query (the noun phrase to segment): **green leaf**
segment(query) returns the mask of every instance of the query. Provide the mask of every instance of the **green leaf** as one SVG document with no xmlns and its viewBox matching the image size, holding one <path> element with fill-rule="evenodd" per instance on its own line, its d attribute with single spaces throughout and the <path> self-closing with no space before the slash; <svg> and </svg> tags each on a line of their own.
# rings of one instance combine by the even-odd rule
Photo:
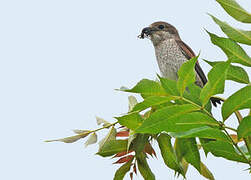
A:
<svg viewBox="0 0 251 180">
<path fill-rule="evenodd" d="M 207 104 L 207 103 L 211 97 L 212 96 L 216 94 L 224 93 L 225 81 L 227 70 L 230 64 L 229 62 L 224 62 L 216 65 L 212 68 L 208 75 L 208 81 L 206 85 L 203 88 L 200 95 L 200 99 L 202 100 L 203 105 Z"/>
<path fill-rule="evenodd" d="M 111 156 L 117 153 L 126 151 L 127 149 L 127 142 L 128 144 L 127 140 L 112 140 L 107 142 L 101 147 L 101 148 L 97 154 L 103 157 L 106 157 Z"/>
<path fill-rule="evenodd" d="M 173 118 L 177 118 L 183 114 L 194 111 L 198 110 L 200 109 L 196 106 L 191 104 L 186 104 L 184 105 L 175 105 L 166 107 L 159 110 L 153 113 L 152 113 L 150 117 L 144 120 L 143 124 L 138 128 L 134 131 L 137 132 L 144 133 L 148 133 L 153 134 L 161 132 L 167 129 L 169 124 L 168 122 Z"/>
<path fill-rule="evenodd" d="M 246 136 L 251 136 L 251 116 L 246 116 L 248 117 L 243 118 L 238 127 L 237 131 L 238 139 L 248 137 Z"/>
<path fill-rule="evenodd" d="M 112 123 L 110 123 L 102 118 L 96 116 L 96 121 L 98 125 L 103 125 L 103 127 L 108 126 L 111 124 Z"/>
<path fill-rule="evenodd" d="M 201 174 L 202 175 L 206 178 L 210 180 L 215 180 L 213 175 L 207 167 L 201 162 L 200 164 Z"/>
<path fill-rule="evenodd" d="M 246 31 L 234 28 L 229 25 L 225 22 L 223 22 L 218 19 L 212 15 L 210 15 L 215 22 L 216 23 L 217 23 L 225 34 L 231 39 L 237 42 L 249 45 L 251 45 L 251 31 Z"/>
<path fill-rule="evenodd" d="M 128 128 L 133 130 L 137 128 L 143 123 L 143 119 L 141 115 L 137 112 L 132 112 L 134 113 L 130 113 L 126 115 L 119 117 L 114 117 L 118 120 L 119 124 L 120 124 L 127 127 Z"/>
<path fill-rule="evenodd" d="M 110 141 L 112 140 L 116 140 L 116 136 L 117 132 L 115 128 L 113 127 L 115 126 L 112 126 L 109 131 L 107 135 L 106 134 L 105 138 L 102 139 L 99 143 L 99 150 L 103 148 L 104 144 L 105 144 Z"/>
<path fill-rule="evenodd" d="M 145 180 L 155 180 L 155 177 L 150 168 L 148 164 L 146 159 L 146 155 L 144 153 L 140 153 L 140 155 L 136 156 L 136 157 L 138 168 L 141 174 Z"/>
<path fill-rule="evenodd" d="M 233 63 L 239 63 L 243 65 L 251 67 L 251 59 L 247 54 L 241 47 L 241 46 L 236 43 L 236 42 L 232 40 L 227 38 L 219 37 L 216 35 L 207 31 L 208 34 L 210 35 L 212 43 L 216 45 L 222 49 L 227 56 L 230 62 L 231 61 Z"/>
<path fill-rule="evenodd" d="M 189 163 L 187 162 L 186 161 L 183 157 L 181 161 L 181 162 L 183 170 L 184 170 L 184 174 L 186 174 L 188 169 Z"/>
<path fill-rule="evenodd" d="M 236 82 L 248 84 L 250 83 L 248 74 L 247 73 L 242 67 L 236 66 L 230 64 L 230 65 L 227 72 L 226 80 L 232 80 Z M 214 66 L 217 64 L 224 62 L 222 61 L 218 61 L 210 62 L 212 61 L 203 60 L 209 64 L 209 65 Z"/>
<path fill-rule="evenodd" d="M 222 112 L 223 120 L 226 120 L 234 111 L 243 109 L 247 108 L 251 108 L 251 86 L 249 85 L 245 87 L 236 92 L 229 97 L 223 104 L 222 108 Z"/>
<path fill-rule="evenodd" d="M 64 138 L 51 140 L 47 140 L 44 142 L 53 142 L 58 141 L 66 143 L 72 143 L 78 141 L 78 140 L 87 136 L 92 132 L 90 131 L 88 131 L 84 130 L 83 133 L 81 133 L 77 135 Z"/>
<path fill-rule="evenodd" d="M 130 129 L 129 132 L 128 142 L 127 146 L 127 150 L 128 152 L 130 148 L 133 141 L 137 136 L 137 134 L 135 134 L 133 130 Z"/>
<path fill-rule="evenodd" d="M 184 63 L 183 63 L 178 72 L 178 76 L 179 76 L 177 84 L 177 87 L 179 91 L 181 96 L 182 96 L 187 86 L 195 82 L 195 69 L 194 69 L 196 61 L 197 61 L 198 57 L 199 56 L 195 57 L 194 57 L 188 61 Z"/>
<path fill-rule="evenodd" d="M 97 135 L 95 132 L 91 134 L 88 139 L 85 143 L 86 144 L 84 144 L 86 148 L 88 145 L 95 144 L 97 141 Z"/>
<path fill-rule="evenodd" d="M 179 163 L 175 153 L 173 147 L 171 143 L 171 137 L 168 135 L 163 133 L 159 135 L 157 139 L 158 143 L 161 153 L 163 159 L 165 163 L 168 167 L 181 174 L 185 177 L 185 174 L 183 169 L 180 163 Z"/>
<path fill-rule="evenodd" d="M 167 94 L 174 95 L 179 95 L 179 92 L 177 88 L 177 83 L 176 81 L 164 78 L 163 78 L 158 75 L 158 77 L 160 80 L 162 86 Z"/>
<path fill-rule="evenodd" d="M 201 112 L 192 112 L 184 114 L 183 114 L 177 117 L 168 119 L 168 125 L 165 129 L 166 132 L 183 132 L 187 131 L 191 132 L 192 130 L 193 129 L 202 127 L 207 126 L 211 126 L 215 127 L 219 126 L 217 121 L 211 117 Z"/>
<path fill-rule="evenodd" d="M 158 82 L 146 79 L 143 79 L 135 86 L 131 89 L 122 90 L 126 92 L 139 93 L 144 97 L 153 96 L 164 96 L 168 94 L 165 91 Z"/>
<path fill-rule="evenodd" d="M 113 179 L 114 180 L 123 180 L 125 175 L 126 175 L 126 173 L 130 171 L 131 163 L 132 165 L 132 160 L 129 161 L 123 165 L 117 170 Z"/>
<path fill-rule="evenodd" d="M 132 147 L 130 148 L 136 152 L 136 155 L 140 154 L 144 149 L 145 145 L 148 141 L 149 135 L 145 134 L 136 134 L 136 136 L 132 142 Z"/>
<path fill-rule="evenodd" d="M 194 83 L 195 84 L 190 84 L 188 87 L 188 91 L 185 91 L 184 94 L 184 98 L 185 98 L 199 105 L 200 106 L 202 106 L 202 101 L 201 103 L 200 95 L 202 88 L 198 86 Z M 209 102 L 205 105 L 205 109 L 209 112 L 211 112 L 211 103 Z M 187 104 L 187 102 L 185 101 L 182 102 L 185 104 Z"/>
<path fill-rule="evenodd" d="M 186 161 L 192 165 L 200 172 L 200 156 L 199 152 L 195 138 L 180 138 L 176 139 L 176 152 L 180 160 L 183 156 L 184 157 Z"/>
<path fill-rule="evenodd" d="M 185 98 L 190 100 L 195 103 L 199 105 L 202 105 L 200 98 L 200 94 L 202 89 L 198 86 L 195 84 L 191 84 L 188 86 L 188 90 L 184 92 L 184 96 Z"/>
<path fill-rule="evenodd" d="M 241 22 L 247 23 L 251 23 L 251 14 L 244 9 L 234 0 L 216 0 L 224 9 L 228 14 L 237 20 Z"/>
<path fill-rule="evenodd" d="M 240 162 L 247 163 L 246 159 L 241 156 L 241 155 L 236 152 L 233 146 L 229 143 L 222 141 L 211 141 L 205 144 L 204 143 L 204 147 L 209 151 L 215 156 L 217 157 L 221 157 L 225 158 L 229 160 Z"/>
<path fill-rule="evenodd" d="M 201 127 L 192 129 L 188 131 L 183 132 L 169 133 L 172 137 L 179 138 L 188 138 L 197 137 L 211 139 L 221 140 L 223 141 L 230 142 L 230 139 L 221 131 L 219 129 L 213 128 L 207 126 L 203 126 Z"/>
<path fill-rule="evenodd" d="M 132 111 L 132 112 L 137 111 L 141 111 L 153 106 L 159 105 L 165 103 L 166 103 L 172 100 L 177 99 L 177 97 L 169 96 L 151 96 L 149 97 L 144 99 L 144 101 L 135 105 Z"/>
<path fill-rule="evenodd" d="M 129 102 L 129 112 L 132 111 L 132 110 L 138 102 L 137 103 L 137 99 L 133 96 L 129 96 L 128 98 Z"/>
<path fill-rule="evenodd" d="M 208 155 L 209 151 L 204 145 L 205 144 L 211 141 L 215 141 L 215 140 L 204 138 L 199 138 L 200 143 L 204 151 L 206 157 Z"/>
</svg>

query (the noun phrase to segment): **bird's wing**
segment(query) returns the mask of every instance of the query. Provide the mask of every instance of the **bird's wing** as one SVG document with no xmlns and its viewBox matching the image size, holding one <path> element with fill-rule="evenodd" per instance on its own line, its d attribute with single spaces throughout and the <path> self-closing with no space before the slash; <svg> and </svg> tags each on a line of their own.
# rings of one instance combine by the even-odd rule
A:
<svg viewBox="0 0 251 180">
<path fill-rule="evenodd" d="M 176 40 L 176 42 L 180 48 L 183 54 L 188 60 L 195 56 L 195 54 L 191 48 L 186 44 L 182 41 L 180 40 Z M 195 70 L 196 72 L 199 76 L 204 86 L 207 82 L 207 79 L 203 71 L 198 62 L 198 60 L 195 65 Z"/>
</svg>

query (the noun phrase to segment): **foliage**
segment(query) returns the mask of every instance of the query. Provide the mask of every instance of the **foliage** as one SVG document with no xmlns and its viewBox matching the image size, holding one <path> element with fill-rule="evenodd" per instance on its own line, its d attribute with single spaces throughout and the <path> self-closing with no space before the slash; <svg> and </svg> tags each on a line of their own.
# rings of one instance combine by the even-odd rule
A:
<svg viewBox="0 0 251 180">
<path fill-rule="evenodd" d="M 164 163 L 178 175 L 186 176 L 188 166 L 193 165 L 201 175 L 208 179 L 213 180 L 214 178 L 211 172 L 201 161 L 199 150 L 203 150 L 206 154 L 210 153 L 217 157 L 221 157 L 233 161 L 244 163 L 251 167 L 251 113 L 244 118 L 238 111 L 244 109 L 251 109 L 251 86 L 248 75 L 244 68 L 231 63 L 241 64 L 243 66 L 251 67 L 251 59 L 238 43 L 242 43 L 247 45 L 251 45 L 251 31 L 240 30 L 233 27 L 215 17 L 210 15 L 215 22 L 229 38 L 220 37 L 212 33 L 207 31 L 211 39 L 212 43 L 221 48 L 227 57 L 227 61 L 215 61 L 213 62 L 205 60 L 212 68 L 208 75 L 208 82 L 202 89 L 195 85 L 195 76 L 194 67 L 198 57 L 195 57 L 183 64 L 178 73 L 179 77 L 177 82 L 158 76 L 159 81 L 154 81 L 146 79 L 142 80 L 131 89 L 119 89 L 121 91 L 140 94 L 144 100 L 138 103 L 134 96 L 129 96 L 129 112 L 121 117 L 114 117 L 117 121 L 113 123 L 108 122 L 101 118 L 97 117 L 97 124 L 104 126 L 95 130 L 73 130 L 77 135 L 70 137 L 50 141 L 61 141 L 67 143 L 71 143 L 88 136 L 89 138 L 85 144 L 86 146 L 97 142 L 97 136 L 96 132 L 103 129 L 109 128 L 109 131 L 105 138 L 99 142 L 99 149 L 97 154 L 103 157 L 107 157 L 120 158 L 114 163 L 123 165 L 115 172 L 114 180 L 122 180 L 128 172 L 131 178 L 139 171 L 143 178 L 149 180 L 154 180 L 155 177 L 147 161 L 148 156 L 157 156 L 151 144 L 152 141 L 157 141 Z M 211 112 L 210 98 L 215 95 L 224 93 L 226 80 L 231 80 L 245 85 L 245 86 L 225 99 L 221 108 L 222 118 L 214 117 Z M 237 20 L 246 23 L 251 23 L 251 14 L 246 11 L 233 0 L 217 0 L 227 13 Z M 235 114 L 239 123 L 237 129 L 225 125 L 225 121 L 233 114 Z M 120 123 L 120 128 L 114 128 Z M 239 145 L 243 141 L 245 145 Z"/>
</svg>

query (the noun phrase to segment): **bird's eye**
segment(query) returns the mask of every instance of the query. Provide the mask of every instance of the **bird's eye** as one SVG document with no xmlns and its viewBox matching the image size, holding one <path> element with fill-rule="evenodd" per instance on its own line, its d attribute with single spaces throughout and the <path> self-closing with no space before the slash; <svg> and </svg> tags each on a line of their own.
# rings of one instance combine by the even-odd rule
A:
<svg viewBox="0 0 251 180">
<path fill-rule="evenodd" d="M 162 30 L 163 28 L 164 30 L 164 25 L 159 25 L 158 28 Z"/>
</svg>

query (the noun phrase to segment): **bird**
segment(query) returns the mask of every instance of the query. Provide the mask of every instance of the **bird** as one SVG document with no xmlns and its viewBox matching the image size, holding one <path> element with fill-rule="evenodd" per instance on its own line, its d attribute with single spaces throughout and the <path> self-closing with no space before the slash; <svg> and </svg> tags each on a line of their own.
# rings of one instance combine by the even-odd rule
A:
<svg viewBox="0 0 251 180">
<path fill-rule="evenodd" d="M 161 76 L 170 79 L 174 80 L 178 80 L 178 71 L 183 63 L 189 60 L 193 57 L 195 57 L 195 53 L 193 51 L 186 43 L 182 41 L 180 37 L 177 29 L 172 25 L 166 22 L 160 21 L 153 23 L 149 26 L 142 29 L 141 33 L 138 37 L 142 39 L 146 38 L 150 39 L 154 47 L 157 61 L 160 70 Z M 207 82 L 207 78 L 204 73 L 198 61 L 197 61 L 195 65 L 196 79 L 195 84 L 202 88 L 204 87 Z M 211 101 L 214 106 L 221 103 L 221 100 L 211 96 Z"/>
</svg>

